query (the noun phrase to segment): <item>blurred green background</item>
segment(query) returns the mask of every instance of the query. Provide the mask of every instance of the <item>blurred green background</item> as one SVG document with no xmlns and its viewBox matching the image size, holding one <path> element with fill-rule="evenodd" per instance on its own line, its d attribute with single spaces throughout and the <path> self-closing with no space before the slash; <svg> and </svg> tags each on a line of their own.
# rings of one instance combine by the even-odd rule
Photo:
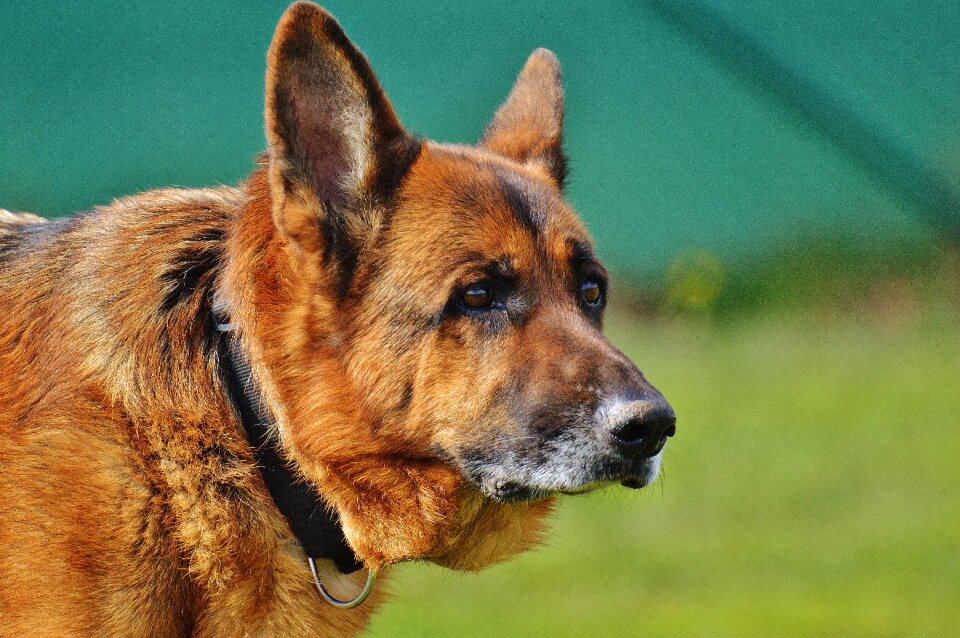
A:
<svg viewBox="0 0 960 638">
<path fill-rule="evenodd" d="M 391 582 L 397 599 L 378 615 L 370 636 L 768 636 L 773 635 L 954 636 L 960 617 L 960 442 L 960 260 L 957 246 L 958 208 L 931 208 L 903 194 L 905 181 L 924 194 L 938 184 L 956 192 L 960 164 L 960 3 L 951 0 L 772 3 L 753 0 L 464 3 L 442 0 L 427 3 L 342 1 L 325 3 L 370 59 L 408 129 L 441 141 L 473 143 L 535 46 L 554 49 L 564 66 L 567 91 L 567 146 L 573 163 L 569 197 L 583 214 L 615 276 L 608 332 L 670 399 L 680 415 L 679 434 L 668 447 L 663 481 L 643 494 L 614 491 L 564 501 L 546 547 L 479 575 L 458 575 L 425 565 L 400 566 Z M 266 47 L 285 2 L 6 2 L 0 8 L 0 207 L 59 216 L 154 186 L 232 184 L 244 178 L 262 147 L 262 82 Z M 877 161 L 890 168 L 886 177 L 869 167 Z"/>
</svg>

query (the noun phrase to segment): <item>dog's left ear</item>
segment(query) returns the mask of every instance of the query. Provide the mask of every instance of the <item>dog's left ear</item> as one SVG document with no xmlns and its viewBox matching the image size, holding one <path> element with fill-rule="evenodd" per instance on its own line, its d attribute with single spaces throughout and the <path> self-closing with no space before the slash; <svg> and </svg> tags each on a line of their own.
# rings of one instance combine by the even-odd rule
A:
<svg viewBox="0 0 960 638">
<path fill-rule="evenodd" d="M 480 146 L 522 163 L 534 163 L 546 170 L 561 189 L 566 179 L 566 157 L 563 150 L 563 126 L 564 104 L 561 69 L 556 56 L 548 50 L 542 48 L 535 50 L 526 63 L 505 103 L 499 108 L 480 141 Z"/>
<path fill-rule="evenodd" d="M 405 131 L 362 53 L 351 43 L 333 17 L 316 5 L 300 1 L 285 12 L 277 27 L 269 52 L 266 86 L 266 130 L 269 144 L 270 182 L 274 220 L 282 236 L 301 249 L 339 262 L 342 269 L 347 269 L 359 246 L 377 223 L 376 210 L 394 191 L 419 151 L 419 142 Z"/>
</svg>

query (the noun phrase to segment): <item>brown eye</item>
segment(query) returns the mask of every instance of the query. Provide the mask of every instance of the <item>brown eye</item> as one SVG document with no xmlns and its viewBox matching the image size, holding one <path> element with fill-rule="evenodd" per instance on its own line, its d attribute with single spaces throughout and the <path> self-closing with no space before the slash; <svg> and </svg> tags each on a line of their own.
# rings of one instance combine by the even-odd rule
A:
<svg viewBox="0 0 960 638">
<path fill-rule="evenodd" d="M 468 308 L 478 310 L 489 308 L 492 304 L 493 300 L 493 294 L 489 285 L 485 284 L 476 284 L 469 287 L 461 293 L 461 303 Z"/>
<path fill-rule="evenodd" d="M 580 293 L 581 297 L 585 303 L 591 306 L 595 306 L 601 301 L 602 295 L 601 286 L 596 280 L 588 279 L 581 286 Z"/>
</svg>

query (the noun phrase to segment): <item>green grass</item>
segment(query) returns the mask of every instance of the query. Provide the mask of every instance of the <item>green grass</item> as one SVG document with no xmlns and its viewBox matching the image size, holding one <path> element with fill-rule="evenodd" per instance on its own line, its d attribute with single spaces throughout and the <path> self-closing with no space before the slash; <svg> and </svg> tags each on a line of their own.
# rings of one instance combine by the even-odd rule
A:
<svg viewBox="0 0 960 638">
<path fill-rule="evenodd" d="M 379 612 L 367 636 L 707 636 L 711 637 L 778 636 L 956 636 L 960 625 L 960 324 L 955 307 L 889 318 L 817 316 L 806 310 L 790 316 L 763 316 L 719 325 L 639 322 L 612 316 L 607 331 L 673 403 L 679 415 L 678 435 L 668 446 L 663 481 L 647 490 L 632 493 L 620 488 L 588 496 L 565 499 L 545 547 L 477 575 L 456 574 L 431 565 L 403 565 L 394 570 L 389 587 L 396 597 Z"/>
</svg>

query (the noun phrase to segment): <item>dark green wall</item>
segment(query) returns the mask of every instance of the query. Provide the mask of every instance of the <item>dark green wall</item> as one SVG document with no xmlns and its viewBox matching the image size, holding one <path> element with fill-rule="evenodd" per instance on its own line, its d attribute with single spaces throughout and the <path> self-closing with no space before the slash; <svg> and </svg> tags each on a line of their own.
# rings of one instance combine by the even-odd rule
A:
<svg viewBox="0 0 960 638">
<path fill-rule="evenodd" d="M 442 141 L 473 142 L 507 90 L 529 51 L 540 45 L 555 50 L 564 65 L 568 97 L 568 149 L 572 158 L 571 198 L 586 218 L 603 252 L 621 273 L 658 273 L 680 250 L 702 246 L 728 260 L 743 256 L 789 236 L 847 233 L 871 242 L 876 237 L 925 234 L 913 211 L 882 191 L 824 139 L 754 87 L 718 65 L 637 2 L 377 2 L 344 0 L 325 3 L 370 59 L 409 129 Z M 3 1 L 0 54 L 0 206 L 58 216 L 152 186 L 233 183 L 246 175 L 263 143 L 261 113 L 264 54 L 284 2 L 29 2 Z M 712 5 L 761 40 L 780 59 L 850 105 L 853 110 L 921 156 L 951 165 L 960 147 L 960 3 L 874 1 L 774 3 L 758 0 L 716 0 Z"/>
</svg>

